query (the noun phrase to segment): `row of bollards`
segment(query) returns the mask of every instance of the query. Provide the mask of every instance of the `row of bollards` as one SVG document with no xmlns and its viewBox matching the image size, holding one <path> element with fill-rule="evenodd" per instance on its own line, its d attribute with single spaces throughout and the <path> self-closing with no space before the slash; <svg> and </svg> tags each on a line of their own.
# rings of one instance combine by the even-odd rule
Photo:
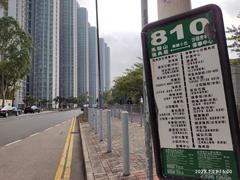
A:
<svg viewBox="0 0 240 180">
<path fill-rule="evenodd" d="M 130 170 L 129 151 L 129 141 L 128 124 L 128 120 L 129 120 L 127 111 L 123 111 L 120 113 L 122 124 L 122 143 L 123 149 L 122 154 L 124 167 L 123 170 L 123 175 L 126 176 L 130 175 Z M 95 132 L 98 136 L 100 142 L 104 140 L 103 125 L 103 110 L 101 109 L 92 108 L 88 108 L 88 121 L 91 126 L 95 131 Z M 107 135 L 106 140 L 107 138 L 107 151 L 108 153 L 112 152 L 112 118 L 111 118 L 113 114 L 110 110 L 106 110 Z"/>
</svg>

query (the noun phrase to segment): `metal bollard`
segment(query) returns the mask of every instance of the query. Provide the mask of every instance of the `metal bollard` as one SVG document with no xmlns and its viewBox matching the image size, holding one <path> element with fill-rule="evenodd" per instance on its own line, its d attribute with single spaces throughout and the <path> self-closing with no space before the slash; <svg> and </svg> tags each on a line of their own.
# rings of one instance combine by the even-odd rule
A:
<svg viewBox="0 0 240 180">
<path fill-rule="evenodd" d="M 143 124 L 143 108 L 141 103 L 140 105 L 140 114 L 141 124 L 141 128 Z"/>
<path fill-rule="evenodd" d="M 126 111 L 122 111 L 121 113 L 122 129 L 122 135 L 123 151 L 123 159 L 124 165 L 123 176 L 127 176 L 130 175 L 130 169 L 129 152 L 129 142 L 128 125 L 128 112 Z"/>
<path fill-rule="evenodd" d="M 91 126 L 93 129 L 93 125 L 94 117 L 93 108 L 91 108 Z"/>
<path fill-rule="evenodd" d="M 100 122 L 99 124 L 100 120 L 100 111 L 98 108 L 96 112 L 97 113 L 96 120 L 96 134 L 100 133 L 99 132 L 99 126 Z"/>
<path fill-rule="evenodd" d="M 93 110 L 95 109 L 91 108 L 91 125 L 93 129 L 94 127 L 93 125 L 94 121 L 94 111 Z"/>
<path fill-rule="evenodd" d="M 97 132 L 97 109 L 95 109 L 94 112 L 95 116 L 94 123 L 95 132 Z"/>
<path fill-rule="evenodd" d="M 122 117 L 121 116 L 121 111 L 119 107 L 118 112 L 118 118 Z"/>
<path fill-rule="evenodd" d="M 91 124 L 92 119 L 91 112 L 91 108 L 88 108 L 88 121 L 91 127 L 92 126 L 92 122 Z"/>
<path fill-rule="evenodd" d="M 113 112 L 113 117 L 116 117 L 116 109 L 114 107 Z"/>
<path fill-rule="evenodd" d="M 92 127 L 93 131 L 95 127 L 95 117 L 94 108 L 92 108 Z"/>
<path fill-rule="evenodd" d="M 130 105 L 130 113 L 131 119 L 131 123 L 133 123 L 133 112 L 132 105 Z"/>
<path fill-rule="evenodd" d="M 88 123 L 90 123 L 90 108 L 87 109 L 88 113 Z"/>
<path fill-rule="evenodd" d="M 94 128 L 94 110 L 95 109 L 91 108 L 91 124 L 93 130 Z"/>
<path fill-rule="evenodd" d="M 107 129 L 108 129 L 107 133 L 108 131 L 107 136 L 108 134 L 107 139 L 107 152 L 112 152 L 112 123 L 111 114 L 111 110 L 107 110 Z"/>
<path fill-rule="evenodd" d="M 99 141 L 103 141 L 103 110 L 101 109 L 98 111 L 100 112 L 99 115 Z"/>
</svg>

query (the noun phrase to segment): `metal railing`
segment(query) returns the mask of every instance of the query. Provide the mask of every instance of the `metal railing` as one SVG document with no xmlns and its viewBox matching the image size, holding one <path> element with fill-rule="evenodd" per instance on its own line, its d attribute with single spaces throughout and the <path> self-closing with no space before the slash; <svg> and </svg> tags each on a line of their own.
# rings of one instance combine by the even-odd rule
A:
<svg viewBox="0 0 240 180">
<path fill-rule="evenodd" d="M 119 105 L 114 105 L 109 107 L 110 110 L 111 108 L 111 113 L 113 114 L 110 114 L 114 117 L 120 118 L 121 112 L 123 111 L 127 111 L 129 114 L 129 121 L 131 122 L 138 123 L 142 125 L 143 123 L 143 104 L 125 104 L 121 105 L 117 104 Z"/>
</svg>

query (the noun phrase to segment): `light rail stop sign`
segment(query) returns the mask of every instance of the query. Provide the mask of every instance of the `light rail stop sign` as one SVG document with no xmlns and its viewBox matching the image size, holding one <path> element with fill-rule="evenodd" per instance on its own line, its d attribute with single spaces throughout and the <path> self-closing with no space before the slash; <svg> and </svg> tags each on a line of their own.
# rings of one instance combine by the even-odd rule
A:
<svg viewBox="0 0 240 180">
<path fill-rule="evenodd" d="M 149 106 L 150 119 L 152 131 L 157 174 L 162 179 L 192 179 L 231 180 L 240 180 L 239 165 L 240 160 L 239 151 L 239 129 L 231 78 L 230 68 L 225 35 L 221 11 L 216 5 L 208 5 L 185 13 L 146 25 L 142 32 L 142 38 L 144 62 Z"/>
</svg>

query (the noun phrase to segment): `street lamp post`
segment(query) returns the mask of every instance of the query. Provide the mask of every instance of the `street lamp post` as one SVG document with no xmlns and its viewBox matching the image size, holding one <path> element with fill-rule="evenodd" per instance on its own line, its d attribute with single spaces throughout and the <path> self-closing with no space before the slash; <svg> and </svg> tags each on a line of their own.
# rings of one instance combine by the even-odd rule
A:
<svg viewBox="0 0 240 180">
<path fill-rule="evenodd" d="M 97 37 L 97 51 L 98 67 L 98 73 L 99 79 L 98 77 L 99 90 L 98 105 L 101 110 L 103 107 L 102 91 L 101 82 L 101 70 L 100 55 L 99 34 L 99 29 L 98 14 L 98 2 L 99 1 L 95 0 L 96 10 L 96 21 Z"/>
</svg>

